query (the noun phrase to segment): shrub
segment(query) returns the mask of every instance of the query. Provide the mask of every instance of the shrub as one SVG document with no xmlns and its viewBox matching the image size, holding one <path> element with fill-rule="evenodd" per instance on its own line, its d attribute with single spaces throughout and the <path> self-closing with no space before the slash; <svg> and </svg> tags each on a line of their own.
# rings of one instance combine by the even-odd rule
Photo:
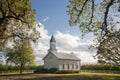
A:
<svg viewBox="0 0 120 80">
<path fill-rule="evenodd" d="M 56 71 L 57 74 L 64 74 L 75 73 L 79 73 L 79 71 L 69 70 L 63 70 L 59 71 Z"/>
<path fill-rule="evenodd" d="M 48 71 L 48 69 L 45 69 L 44 66 L 36 66 L 35 70 L 34 68 L 34 73 L 47 73 Z"/>
<path fill-rule="evenodd" d="M 7 71 L 8 70 L 8 66 L 0 66 L 0 71 Z"/>
<path fill-rule="evenodd" d="M 81 70 L 120 70 L 120 66 L 109 64 L 86 64 L 88 65 L 83 65 L 81 66 Z"/>
<path fill-rule="evenodd" d="M 43 69 L 45 68 L 41 69 L 38 69 L 34 70 L 34 73 L 47 73 L 48 71 L 48 69 Z"/>
<path fill-rule="evenodd" d="M 52 68 L 47 71 L 50 73 L 54 73 L 59 70 L 56 68 Z"/>
<path fill-rule="evenodd" d="M 59 69 L 55 68 L 47 69 L 43 68 L 36 68 L 38 69 L 34 70 L 34 73 L 54 73 Z"/>
</svg>

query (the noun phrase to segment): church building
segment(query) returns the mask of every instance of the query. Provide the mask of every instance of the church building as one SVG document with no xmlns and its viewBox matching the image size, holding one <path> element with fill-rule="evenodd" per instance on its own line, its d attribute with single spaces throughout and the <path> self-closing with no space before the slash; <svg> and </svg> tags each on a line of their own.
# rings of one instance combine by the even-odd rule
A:
<svg viewBox="0 0 120 80">
<path fill-rule="evenodd" d="M 50 47 L 48 51 L 48 54 L 43 58 L 44 62 L 44 68 L 49 69 L 53 68 L 57 68 L 59 70 L 78 70 L 76 71 L 80 70 L 80 59 L 77 57 L 72 53 L 68 54 L 69 53 L 63 53 L 57 52 L 56 45 L 56 41 L 54 37 L 55 36 L 52 36 L 50 42 Z"/>
</svg>

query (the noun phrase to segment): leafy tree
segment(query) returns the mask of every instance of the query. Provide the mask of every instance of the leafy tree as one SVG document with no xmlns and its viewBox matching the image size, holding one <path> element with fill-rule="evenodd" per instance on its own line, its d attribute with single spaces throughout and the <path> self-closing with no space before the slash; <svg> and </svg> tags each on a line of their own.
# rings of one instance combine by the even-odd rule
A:
<svg viewBox="0 0 120 80">
<path fill-rule="evenodd" d="M 11 63 L 16 65 L 16 67 L 17 65 L 20 71 L 21 74 L 22 72 L 23 71 L 25 66 L 29 66 L 33 64 L 34 63 L 34 59 L 33 50 L 29 42 L 27 41 L 22 42 L 20 41 L 21 42 L 17 41 L 13 48 L 14 49 L 8 49 L 8 52 L 6 56 L 7 58 L 7 63 Z"/>
<path fill-rule="evenodd" d="M 70 19 L 69 20 L 70 26 L 75 26 L 79 27 L 79 28 L 83 34 L 92 32 L 98 38 L 96 38 L 98 43 L 97 43 L 94 45 L 97 49 L 97 57 L 101 56 L 102 58 L 103 59 L 108 61 L 106 62 L 112 62 L 117 64 L 120 65 L 120 46 L 114 44 L 120 44 L 120 37 L 117 35 L 119 35 L 120 27 L 119 28 L 120 21 L 119 17 L 120 17 L 120 0 L 69 0 L 70 4 L 66 7 L 68 7 L 68 15 L 70 15 Z M 109 57 L 114 57 L 112 56 L 117 56 L 118 59 L 112 58 Z M 111 51 L 109 52 L 108 53 L 108 48 Z M 108 47 L 108 44 L 112 44 L 110 45 Z M 102 50 L 104 51 L 101 51 Z"/>
<path fill-rule="evenodd" d="M 120 65 L 120 31 L 119 31 L 117 32 L 116 32 L 108 36 L 107 39 L 105 39 L 102 41 L 97 49 L 98 49 L 97 54 L 97 56 L 99 60 L 99 62 L 102 62 L 107 63 L 105 62 L 110 63 L 111 63 Z"/>
<path fill-rule="evenodd" d="M 15 37 L 22 39 L 29 39 L 35 41 L 38 37 L 39 39 L 40 34 L 37 30 L 35 26 L 38 23 L 35 20 L 35 10 L 32 9 L 31 4 L 29 0 L 0 0 L 0 48 L 4 47 L 4 45 L 10 38 L 14 40 L 15 39 L 17 38 Z"/>
</svg>

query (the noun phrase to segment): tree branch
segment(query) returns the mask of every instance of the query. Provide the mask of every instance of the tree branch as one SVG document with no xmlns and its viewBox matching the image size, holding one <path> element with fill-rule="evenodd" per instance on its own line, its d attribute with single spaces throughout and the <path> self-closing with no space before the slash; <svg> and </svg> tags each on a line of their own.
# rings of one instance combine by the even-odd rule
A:
<svg viewBox="0 0 120 80">
<path fill-rule="evenodd" d="M 94 13 L 94 0 L 92 0 L 92 5 L 91 9 L 92 11 L 89 23 L 86 25 L 86 27 L 90 32 L 90 28 L 88 26 L 92 24 L 93 17 Z"/>
<path fill-rule="evenodd" d="M 83 5 L 80 11 L 79 12 L 79 13 L 76 20 L 74 22 L 76 23 L 79 18 L 80 14 L 83 12 L 83 9 L 88 1 L 89 0 L 86 0 Z"/>
<path fill-rule="evenodd" d="M 89 25 L 93 22 L 92 21 L 94 13 L 94 0 L 92 0 L 92 12 Z"/>
<path fill-rule="evenodd" d="M 3 17 L 5 17 L 5 13 L 3 9 L 2 8 L 2 3 L 0 6 L 0 10 L 2 14 L 2 17 L 0 19 L 0 25 L 4 22 L 5 18 Z"/>
<path fill-rule="evenodd" d="M 107 19 L 109 11 L 109 9 L 113 4 L 114 0 L 110 0 L 110 1 L 107 6 L 106 9 L 105 13 L 103 14 L 105 14 L 104 17 L 104 21 L 103 21 L 101 29 L 102 29 L 101 33 L 101 37 L 100 41 L 102 41 L 102 38 L 103 40 L 105 36 L 109 33 L 111 32 L 107 29 L 108 24 L 107 26 Z M 104 31 L 104 35 L 103 33 Z"/>
<path fill-rule="evenodd" d="M 12 5 L 14 2 L 13 3 L 9 3 L 9 1 L 8 0 L 6 0 L 8 5 L 8 8 L 9 10 L 13 15 L 8 15 L 8 16 L 5 16 L 6 18 L 14 18 L 21 21 L 21 22 L 24 22 L 23 20 L 20 19 L 20 17 L 24 17 L 25 16 L 25 10 L 22 11 L 23 14 L 20 14 L 19 15 L 15 13 L 14 11 L 12 11 L 10 5 Z M 15 15 L 13 16 L 13 15 Z"/>
</svg>

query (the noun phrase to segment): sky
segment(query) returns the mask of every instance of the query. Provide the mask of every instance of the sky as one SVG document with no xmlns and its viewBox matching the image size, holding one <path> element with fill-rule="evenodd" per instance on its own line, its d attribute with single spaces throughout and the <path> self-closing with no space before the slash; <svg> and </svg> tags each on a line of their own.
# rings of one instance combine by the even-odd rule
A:
<svg viewBox="0 0 120 80">
<path fill-rule="evenodd" d="M 36 64 L 39 65 L 43 64 L 43 58 L 47 53 L 48 48 L 49 50 L 49 41 L 52 35 L 54 35 L 56 40 L 56 43 L 58 51 L 59 52 L 71 53 L 72 52 L 81 59 L 81 63 L 84 64 L 97 63 L 97 59 L 96 61 L 93 57 L 96 53 L 96 52 L 94 49 L 93 51 L 88 49 L 91 44 L 93 44 L 93 40 L 94 36 L 90 34 L 87 34 L 84 39 L 82 39 L 80 29 L 79 31 L 78 27 L 70 27 L 69 24 L 68 19 L 69 21 L 69 15 L 67 15 L 67 7 L 66 7 L 69 3 L 69 1 L 67 0 L 30 0 L 32 4 L 32 8 L 36 10 L 36 19 L 42 27 L 39 30 L 41 34 L 41 38 L 38 41 L 38 45 L 34 45 L 35 52 L 34 50 L 34 52 L 36 57 L 35 60 Z"/>
<path fill-rule="evenodd" d="M 68 22 L 69 18 L 69 15 L 68 17 L 66 10 L 67 12 L 67 7 L 66 7 L 68 4 L 68 0 L 49 0 L 51 1 L 47 0 L 31 0 L 33 9 L 37 10 L 36 11 L 36 19 L 42 23 L 45 27 L 46 28 L 50 31 L 49 32 L 50 35 L 54 33 L 58 30 L 64 32 L 69 30 L 71 33 L 75 35 L 80 34 L 80 32 L 77 27 L 73 27 L 73 28 L 70 27 Z"/>
</svg>

